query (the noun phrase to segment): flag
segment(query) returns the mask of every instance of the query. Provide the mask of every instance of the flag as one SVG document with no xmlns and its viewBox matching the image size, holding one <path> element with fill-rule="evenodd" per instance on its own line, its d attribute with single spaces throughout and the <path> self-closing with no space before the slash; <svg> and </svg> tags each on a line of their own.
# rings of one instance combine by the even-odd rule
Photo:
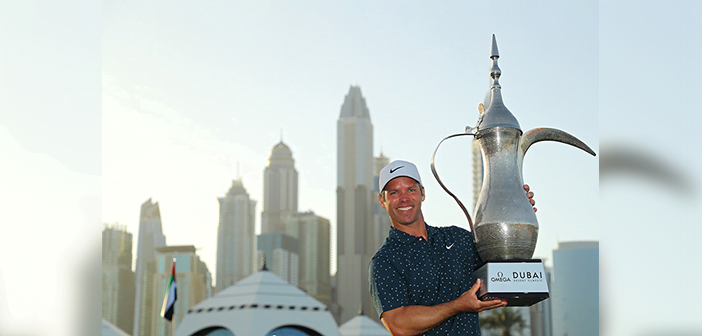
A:
<svg viewBox="0 0 702 336">
<path fill-rule="evenodd" d="M 169 283 L 164 299 L 162 309 L 160 315 L 167 320 L 172 321 L 174 309 L 175 302 L 177 298 L 177 294 L 176 287 L 177 287 L 175 270 L 176 262 L 174 257 L 172 266 L 170 279 Z"/>
</svg>

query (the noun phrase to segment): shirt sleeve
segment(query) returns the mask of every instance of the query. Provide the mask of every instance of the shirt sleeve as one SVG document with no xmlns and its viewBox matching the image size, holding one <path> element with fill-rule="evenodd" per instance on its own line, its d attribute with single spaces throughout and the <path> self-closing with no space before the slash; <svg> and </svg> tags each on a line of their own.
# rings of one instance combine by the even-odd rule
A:
<svg viewBox="0 0 702 336">
<path fill-rule="evenodd" d="M 381 257 L 376 257 L 371 260 L 369 268 L 369 272 L 370 292 L 374 302 L 375 307 L 379 317 L 385 312 L 397 308 L 409 305 L 409 298 L 407 281 L 396 268 L 388 259 Z"/>
</svg>

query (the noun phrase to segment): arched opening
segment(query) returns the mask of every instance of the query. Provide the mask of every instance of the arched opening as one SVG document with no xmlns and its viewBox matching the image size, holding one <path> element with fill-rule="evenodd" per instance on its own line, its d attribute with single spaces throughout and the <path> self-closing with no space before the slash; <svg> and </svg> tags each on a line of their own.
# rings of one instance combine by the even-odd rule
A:
<svg viewBox="0 0 702 336">
<path fill-rule="evenodd" d="M 214 327 L 210 327 L 203 329 L 202 329 L 192 334 L 191 336 L 235 336 L 231 331 L 223 327 L 219 326 L 212 326 Z"/>
<path fill-rule="evenodd" d="M 285 325 L 287 326 L 282 326 L 275 329 L 266 334 L 266 336 L 324 336 L 316 331 L 306 327 L 295 325 Z"/>
</svg>

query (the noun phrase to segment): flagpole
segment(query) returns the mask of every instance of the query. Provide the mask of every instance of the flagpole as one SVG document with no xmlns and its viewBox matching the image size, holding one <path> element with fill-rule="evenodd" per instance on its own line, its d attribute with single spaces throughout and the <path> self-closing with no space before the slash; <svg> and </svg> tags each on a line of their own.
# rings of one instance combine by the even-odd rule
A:
<svg viewBox="0 0 702 336">
<path fill-rule="evenodd" d="M 174 301 L 173 313 L 172 320 L 171 319 L 172 328 L 172 332 L 171 336 L 175 336 L 176 314 L 175 303 Z M 174 266 L 176 262 L 176 258 L 174 256 L 173 260 Z M 175 273 L 175 270 L 174 271 Z"/>
</svg>

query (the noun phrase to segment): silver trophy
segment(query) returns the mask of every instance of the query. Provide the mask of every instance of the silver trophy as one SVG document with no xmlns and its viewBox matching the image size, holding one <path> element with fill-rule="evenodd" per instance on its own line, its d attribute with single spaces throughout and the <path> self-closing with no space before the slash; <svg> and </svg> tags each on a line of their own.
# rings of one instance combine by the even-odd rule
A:
<svg viewBox="0 0 702 336">
<path fill-rule="evenodd" d="M 561 130 L 549 128 L 537 128 L 523 133 L 517 120 L 503 103 L 499 81 L 501 71 L 497 64 L 499 56 L 494 34 L 492 38 L 491 97 L 487 110 L 479 105 L 480 115 L 476 127 L 466 127 L 465 132 L 448 136 L 439 143 L 432 156 L 431 169 L 438 182 L 446 192 L 454 198 L 467 217 L 477 250 L 484 264 L 473 273 L 484 281 L 477 295 L 483 300 L 498 298 L 506 299 L 510 306 L 528 306 L 549 297 L 542 260 L 532 259 L 538 235 L 539 227 L 536 216 L 523 188 L 522 164 L 525 153 L 532 144 L 541 141 L 557 141 L 579 148 L 594 156 L 595 152 L 579 139 Z M 441 181 L 435 168 L 434 157 L 442 141 L 459 136 L 474 136 L 481 149 L 483 162 L 484 174 L 482 189 L 474 211 L 475 224 L 462 203 Z"/>
</svg>

